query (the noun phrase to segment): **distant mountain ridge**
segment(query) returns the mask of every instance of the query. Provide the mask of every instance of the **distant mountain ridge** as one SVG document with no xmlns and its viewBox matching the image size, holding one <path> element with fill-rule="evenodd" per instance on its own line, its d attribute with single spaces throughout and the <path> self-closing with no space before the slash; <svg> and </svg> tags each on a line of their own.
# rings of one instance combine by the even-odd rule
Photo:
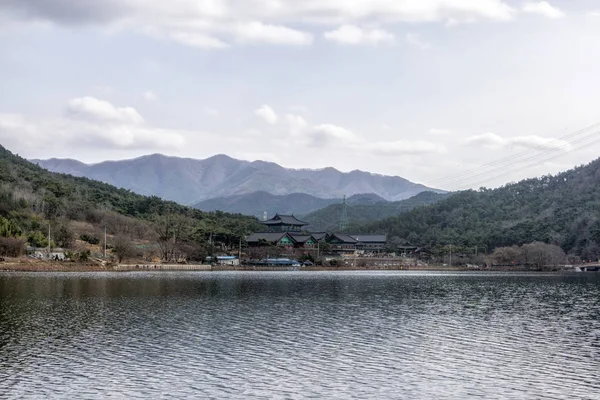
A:
<svg viewBox="0 0 600 400">
<path fill-rule="evenodd" d="M 266 211 L 268 216 L 272 216 L 276 213 L 283 214 L 291 214 L 302 215 L 335 204 L 341 204 L 343 198 L 323 199 L 303 193 L 294 193 L 286 195 L 275 195 L 262 191 L 245 194 L 220 197 L 208 199 L 193 205 L 194 207 L 204 211 L 220 211 L 252 215 L 261 219 Z M 375 194 L 358 194 L 352 196 L 347 199 L 348 205 L 370 205 L 388 202 L 381 197 Z"/>
<path fill-rule="evenodd" d="M 389 201 L 406 199 L 424 191 L 443 192 L 407 180 L 397 176 L 385 176 L 357 170 L 349 172 L 342 172 L 330 167 L 316 170 L 304 169 L 288 169 L 271 162 L 238 160 L 225 155 L 217 155 L 203 160 L 165 156 L 158 153 L 133 159 L 117 161 L 107 161 L 95 164 L 87 164 L 71 159 L 30 160 L 53 172 L 65 173 L 101 181 L 145 195 L 152 195 L 186 204 L 194 204 L 210 198 L 240 195 L 256 192 L 265 192 L 275 195 L 289 195 L 295 193 L 302 193 L 323 199 L 334 199 L 358 194 L 371 193 Z"/>
</svg>

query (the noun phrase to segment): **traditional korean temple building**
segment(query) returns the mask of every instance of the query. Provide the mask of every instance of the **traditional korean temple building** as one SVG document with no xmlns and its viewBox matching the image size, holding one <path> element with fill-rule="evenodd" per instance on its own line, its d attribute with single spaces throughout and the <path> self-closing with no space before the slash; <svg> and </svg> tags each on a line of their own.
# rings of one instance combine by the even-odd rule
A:
<svg viewBox="0 0 600 400">
<path fill-rule="evenodd" d="M 369 252 L 382 252 L 384 249 L 387 242 L 387 235 L 383 234 L 371 234 L 367 235 L 361 234 L 350 234 L 349 236 L 356 239 L 357 243 L 358 249 Z"/>
<path fill-rule="evenodd" d="M 357 252 L 364 252 L 377 253 L 382 252 L 385 246 L 387 239 L 387 235 L 373 235 L 351 234 L 319 232 L 308 232 L 303 230 L 307 223 L 298 219 L 292 215 L 282 215 L 276 214 L 272 219 L 261 222 L 265 225 L 266 231 L 254 233 L 245 239 L 250 247 L 258 247 L 268 245 L 273 245 L 290 248 L 316 249 L 319 242 L 325 241 L 329 244 L 332 252 L 339 254 L 354 254 Z"/>
<path fill-rule="evenodd" d="M 246 241 L 250 247 L 256 247 L 266 245 L 275 245 L 285 247 L 294 247 L 294 241 L 291 235 L 286 232 L 260 232 L 258 233 L 254 233 L 247 237 Z"/>
<path fill-rule="evenodd" d="M 274 245 L 284 247 L 305 248 L 309 249 L 316 248 L 318 240 L 314 238 L 311 234 L 306 234 L 298 232 L 260 232 L 258 233 L 254 233 L 247 237 L 246 241 L 250 247 L 257 247 L 265 245 Z"/>
<path fill-rule="evenodd" d="M 301 232 L 304 226 L 308 225 L 308 223 L 298 219 L 292 215 L 281 215 L 277 214 L 272 218 L 262 222 L 268 229 L 266 229 L 270 232 Z"/>
<path fill-rule="evenodd" d="M 357 249 L 358 241 L 350 235 L 341 233 L 333 233 L 327 240 L 331 247 L 331 251 L 335 253 L 354 253 Z"/>
</svg>

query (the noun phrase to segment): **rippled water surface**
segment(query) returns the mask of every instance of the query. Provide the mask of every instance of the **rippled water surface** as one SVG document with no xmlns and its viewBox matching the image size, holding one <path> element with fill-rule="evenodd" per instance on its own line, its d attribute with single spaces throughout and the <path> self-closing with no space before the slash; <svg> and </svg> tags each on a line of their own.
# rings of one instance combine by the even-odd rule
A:
<svg viewBox="0 0 600 400">
<path fill-rule="evenodd" d="M 600 399 L 600 277 L 596 274 L 538 275 L 395 273 L 320 273 L 285 272 L 279 273 L 240 273 L 0 274 L 0 398 L 253 398 L 468 399 Z"/>
</svg>

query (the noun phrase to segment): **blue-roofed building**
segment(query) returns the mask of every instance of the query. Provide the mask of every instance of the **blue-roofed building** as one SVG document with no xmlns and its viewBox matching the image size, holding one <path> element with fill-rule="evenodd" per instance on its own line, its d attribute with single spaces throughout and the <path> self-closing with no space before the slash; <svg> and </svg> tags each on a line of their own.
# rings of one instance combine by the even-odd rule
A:
<svg viewBox="0 0 600 400">
<path fill-rule="evenodd" d="M 209 256 L 210 257 L 206 257 L 205 262 L 208 264 L 226 265 L 231 266 L 235 266 L 240 265 L 240 261 L 237 257 L 233 256 L 215 256 L 216 260 L 213 260 L 213 258 Z"/>
</svg>

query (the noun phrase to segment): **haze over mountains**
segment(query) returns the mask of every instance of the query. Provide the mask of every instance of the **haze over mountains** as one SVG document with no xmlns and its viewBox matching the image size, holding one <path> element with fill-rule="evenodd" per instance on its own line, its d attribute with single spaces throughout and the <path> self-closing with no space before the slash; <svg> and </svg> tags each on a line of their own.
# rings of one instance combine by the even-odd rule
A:
<svg viewBox="0 0 600 400">
<path fill-rule="evenodd" d="M 274 213 L 303 215 L 335 204 L 341 205 L 343 199 L 339 198 L 328 199 L 324 199 L 302 193 L 295 193 L 287 195 L 273 195 L 263 191 L 259 191 L 246 194 L 223 197 L 212 198 L 193 205 L 196 208 L 206 211 L 214 211 L 218 210 L 228 212 L 235 212 L 255 216 L 262 220 L 265 211 L 271 217 Z M 382 204 L 388 201 L 374 194 L 358 194 L 352 196 L 347 199 L 347 204 L 351 206 L 360 204 L 365 205 Z"/>
<path fill-rule="evenodd" d="M 319 199 L 305 199 L 309 203 L 317 203 L 323 199 L 340 199 L 345 195 L 349 197 L 358 194 L 372 194 L 388 201 L 394 201 L 406 199 L 424 191 L 443 192 L 407 180 L 397 176 L 385 176 L 357 170 L 349 172 L 342 172 L 332 168 L 314 170 L 308 169 L 288 169 L 271 162 L 238 160 L 225 155 L 218 155 L 202 160 L 186 158 L 171 157 L 158 154 L 154 154 L 133 159 L 118 161 L 108 161 L 95 164 L 87 164 L 70 159 L 31 160 L 35 163 L 51 171 L 86 177 L 131 190 L 144 195 L 154 195 L 184 204 L 196 204 L 208 199 L 220 198 L 228 198 L 234 201 L 240 198 L 230 197 L 251 194 L 249 201 L 255 201 L 258 196 L 267 203 L 274 200 L 263 193 L 278 196 L 301 194 L 313 196 Z M 207 208 L 212 210 L 216 207 L 214 203 Z M 333 203 L 325 201 L 323 207 Z M 241 212 L 239 208 L 230 211 Z"/>
</svg>

